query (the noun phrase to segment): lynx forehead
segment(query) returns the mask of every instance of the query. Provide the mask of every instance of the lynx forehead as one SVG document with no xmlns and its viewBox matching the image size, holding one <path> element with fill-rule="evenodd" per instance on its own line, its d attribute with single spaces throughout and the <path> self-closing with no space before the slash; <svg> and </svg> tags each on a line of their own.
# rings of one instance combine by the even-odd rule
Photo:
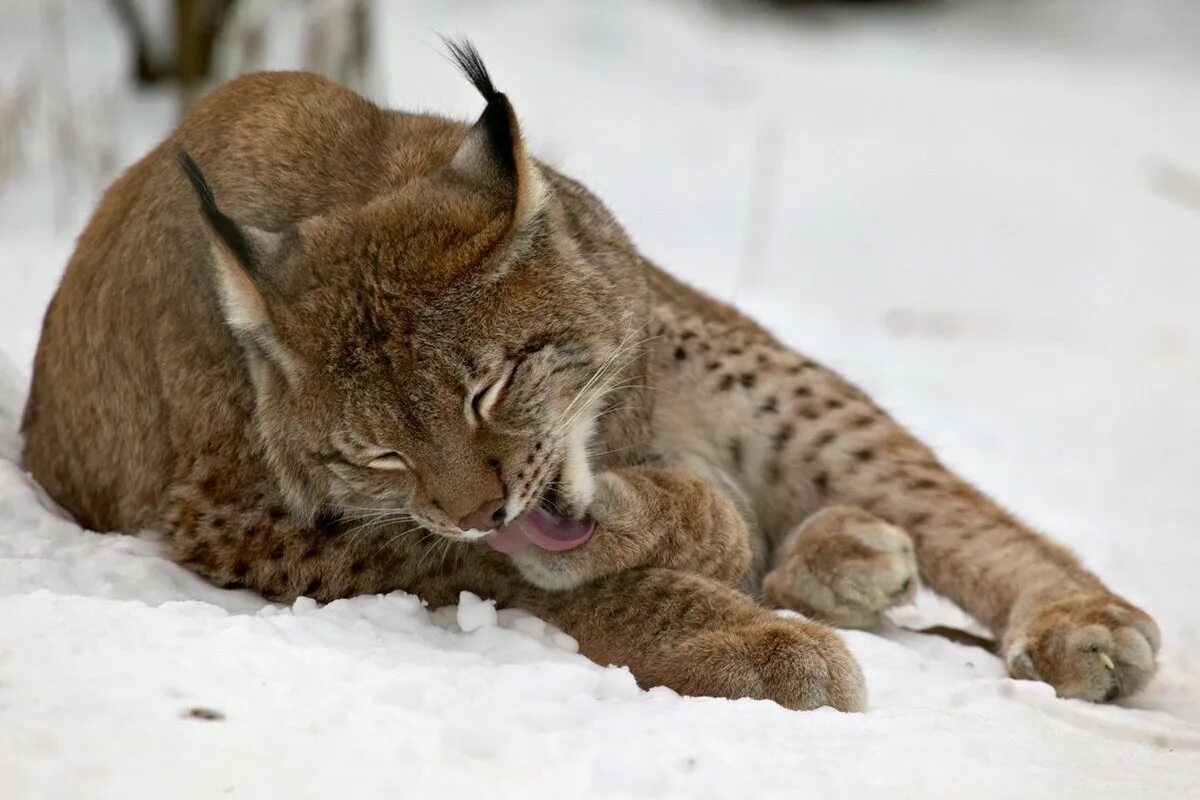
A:
<svg viewBox="0 0 1200 800">
<path fill-rule="evenodd" d="M 665 685 L 688 694 L 769 698 L 793 708 L 866 706 L 862 673 L 838 636 L 823 623 L 869 628 L 889 606 L 909 600 L 921 580 L 960 604 L 993 631 L 1011 675 L 1049 682 L 1063 696 L 1107 701 L 1137 691 L 1153 675 L 1160 634 L 1149 616 L 1110 591 L 1075 559 L 959 478 L 860 391 L 834 373 L 785 346 L 741 314 L 677 281 L 641 255 L 597 197 L 529 155 L 513 106 L 468 45 L 452 44 L 451 54 L 484 99 L 484 112 L 470 126 L 434 116 L 386 111 L 316 75 L 269 72 L 240 78 L 202 100 L 173 135 L 113 183 L 82 235 L 46 317 L 24 420 L 25 464 L 56 500 L 92 529 L 154 532 L 175 559 L 221 586 L 253 588 L 272 598 L 335 598 L 404 588 L 439 606 L 465 590 L 535 612 L 579 639 L 582 652 L 603 663 L 627 664 L 643 686 Z M 495 552 L 478 541 L 482 532 L 534 514 L 595 521 L 595 534 L 575 549 Z M 775 618 L 766 606 L 790 607 L 805 617 Z"/>
</svg>

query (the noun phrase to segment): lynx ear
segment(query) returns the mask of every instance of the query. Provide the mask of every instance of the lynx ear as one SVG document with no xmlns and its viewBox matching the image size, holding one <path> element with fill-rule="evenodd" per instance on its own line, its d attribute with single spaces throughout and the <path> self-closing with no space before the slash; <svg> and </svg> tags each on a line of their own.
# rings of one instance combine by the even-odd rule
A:
<svg viewBox="0 0 1200 800">
<path fill-rule="evenodd" d="M 282 369 L 290 381 L 296 375 L 296 360 L 277 339 L 266 299 L 260 287 L 267 267 L 276 261 L 282 248 L 282 237 L 278 234 L 237 223 L 218 208 L 212 191 L 201 169 L 186 151 L 179 150 L 178 161 L 198 197 L 212 249 L 217 291 L 224 318 L 233 331 L 252 343 Z"/>
<path fill-rule="evenodd" d="M 514 220 L 518 225 L 531 218 L 540 208 L 543 200 L 544 186 L 538 170 L 526 151 L 515 112 L 506 95 L 496 90 L 484 63 L 472 43 L 445 40 L 450 56 L 487 102 L 485 110 L 463 139 L 451 162 L 451 168 L 474 182 L 503 189 L 513 194 L 515 205 Z"/>
</svg>

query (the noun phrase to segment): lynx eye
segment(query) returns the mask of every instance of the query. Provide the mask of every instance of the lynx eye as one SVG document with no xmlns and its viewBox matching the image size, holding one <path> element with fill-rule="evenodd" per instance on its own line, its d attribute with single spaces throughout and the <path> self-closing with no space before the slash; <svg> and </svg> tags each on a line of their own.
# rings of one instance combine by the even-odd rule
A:
<svg viewBox="0 0 1200 800">
<path fill-rule="evenodd" d="M 407 470 L 409 467 L 407 461 L 398 453 L 394 451 L 389 451 L 378 455 L 366 464 L 368 468 L 380 470 L 389 470 L 393 471 L 402 470 Z"/>
<path fill-rule="evenodd" d="M 487 421 L 491 412 L 499 400 L 513 373 L 513 366 L 508 365 L 498 379 L 481 387 L 467 398 L 465 414 L 472 426 L 477 425 L 480 420 Z"/>
</svg>

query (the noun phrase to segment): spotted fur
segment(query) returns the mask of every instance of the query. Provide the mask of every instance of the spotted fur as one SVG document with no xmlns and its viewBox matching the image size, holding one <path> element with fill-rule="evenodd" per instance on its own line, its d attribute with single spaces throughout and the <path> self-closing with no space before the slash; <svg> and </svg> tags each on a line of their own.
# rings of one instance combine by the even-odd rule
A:
<svg viewBox="0 0 1200 800">
<path fill-rule="evenodd" d="M 218 89 L 198 105 L 173 135 L 112 185 L 80 239 L 46 318 L 24 421 L 26 467 L 88 528 L 154 532 L 174 559 L 221 586 L 251 588 L 279 601 L 306 595 L 322 600 L 403 588 L 441 606 L 467 590 L 536 612 L 576 636 L 585 655 L 630 666 L 640 682 L 693 694 L 770 698 L 793 708 L 863 708 L 866 698 L 861 672 L 836 633 L 822 624 L 869 625 L 922 581 L 958 602 L 999 635 L 1012 674 L 1049 681 L 1064 695 L 1100 700 L 1130 693 L 1152 674 L 1158 633 L 1149 617 L 1111 593 L 1069 553 L 1038 535 L 956 476 L 858 390 L 830 371 L 787 348 L 742 315 L 678 282 L 640 255 L 604 206 L 587 189 L 529 157 L 512 107 L 468 47 L 455 52 L 488 105 L 475 125 L 382 109 L 316 76 L 298 73 L 252 74 Z M 577 550 L 500 555 L 478 542 L 476 526 L 512 518 L 537 504 L 597 522 L 597 534 Z M 775 618 L 756 597 L 810 616 Z"/>
</svg>

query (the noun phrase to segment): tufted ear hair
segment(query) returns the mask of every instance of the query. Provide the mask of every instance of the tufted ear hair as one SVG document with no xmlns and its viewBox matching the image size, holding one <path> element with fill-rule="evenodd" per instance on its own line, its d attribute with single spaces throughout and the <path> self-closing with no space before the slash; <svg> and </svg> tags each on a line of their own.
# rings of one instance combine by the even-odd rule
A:
<svg viewBox="0 0 1200 800">
<path fill-rule="evenodd" d="M 279 234 L 238 223 L 221 211 L 217 205 L 212 189 L 197 163 L 185 150 L 179 150 L 178 162 L 197 196 L 211 247 L 217 293 L 225 321 L 247 348 L 251 355 L 264 355 L 292 381 L 298 376 L 298 362 L 288 349 L 279 341 L 263 289 L 268 284 L 267 271 L 281 257 L 284 237 Z"/>
<path fill-rule="evenodd" d="M 479 54 L 470 42 L 445 40 L 450 57 L 488 103 L 478 120 L 467 133 L 452 159 L 451 168 L 472 182 L 510 192 L 514 199 L 514 223 L 520 225 L 534 216 L 541 207 L 545 190 L 542 178 L 525 148 L 515 111 L 505 94 L 497 91 Z"/>
</svg>

